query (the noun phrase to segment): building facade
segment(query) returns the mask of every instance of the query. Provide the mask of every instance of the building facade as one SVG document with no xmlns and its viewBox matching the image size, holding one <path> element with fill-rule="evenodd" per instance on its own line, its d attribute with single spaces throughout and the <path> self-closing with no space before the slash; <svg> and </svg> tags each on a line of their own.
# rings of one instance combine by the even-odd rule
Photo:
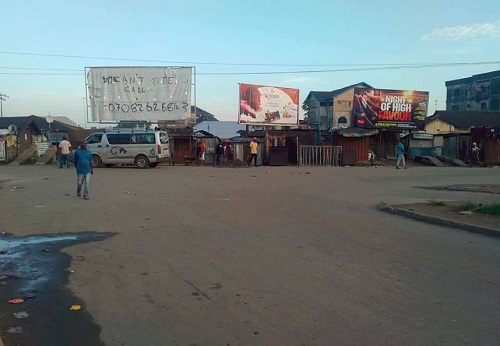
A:
<svg viewBox="0 0 500 346">
<path fill-rule="evenodd" d="M 308 105 L 310 109 L 308 113 L 308 122 L 310 126 L 322 131 L 339 129 L 354 126 L 352 119 L 352 114 L 354 91 L 354 87 L 361 87 L 370 88 L 371 86 L 364 82 L 360 82 L 343 88 L 331 91 L 311 91 L 303 103 Z"/>
<path fill-rule="evenodd" d="M 496 71 L 474 75 L 470 77 L 454 80 L 446 81 L 447 92 L 446 107 L 446 111 L 481 111 L 500 112 L 500 70 Z"/>
</svg>

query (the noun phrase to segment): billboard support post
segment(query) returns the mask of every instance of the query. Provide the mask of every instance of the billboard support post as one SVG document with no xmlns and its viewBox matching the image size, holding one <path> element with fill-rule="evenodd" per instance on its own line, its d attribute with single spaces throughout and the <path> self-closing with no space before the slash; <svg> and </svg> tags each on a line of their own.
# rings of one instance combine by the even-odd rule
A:
<svg viewBox="0 0 500 346">
<path fill-rule="evenodd" d="M 195 123 L 196 125 L 197 115 L 197 102 L 196 85 L 196 66 L 193 66 L 193 83 L 192 81 L 194 100 L 195 118 Z M 191 108 L 189 111 L 191 112 Z"/>
</svg>

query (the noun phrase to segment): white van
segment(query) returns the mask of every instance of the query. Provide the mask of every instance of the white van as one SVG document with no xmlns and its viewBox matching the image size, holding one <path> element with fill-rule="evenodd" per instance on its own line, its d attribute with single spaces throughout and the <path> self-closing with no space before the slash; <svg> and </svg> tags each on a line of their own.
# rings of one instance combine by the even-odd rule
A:
<svg viewBox="0 0 500 346">
<path fill-rule="evenodd" d="M 170 160 L 170 149 L 168 133 L 164 131 L 150 130 L 122 130 L 108 130 L 93 133 L 86 138 L 88 148 L 92 154 L 92 162 L 94 167 L 99 167 L 103 165 L 107 167 L 119 164 L 132 164 L 140 168 L 155 167 L 161 162 Z"/>
</svg>

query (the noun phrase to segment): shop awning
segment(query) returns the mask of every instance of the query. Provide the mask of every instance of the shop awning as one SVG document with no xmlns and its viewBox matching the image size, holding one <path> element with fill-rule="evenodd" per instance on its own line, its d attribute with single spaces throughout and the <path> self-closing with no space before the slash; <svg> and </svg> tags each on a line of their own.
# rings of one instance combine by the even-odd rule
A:
<svg viewBox="0 0 500 346">
<path fill-rule="evenodd" d="M 374 135 L 378 133 L 378 129 L 367 129 L 356 127 L 348 127 L 350 128 L 341 129 L 337 131 L 338 134 L 343 137 L 351 137 L 360 138 Z"/>
</svg>

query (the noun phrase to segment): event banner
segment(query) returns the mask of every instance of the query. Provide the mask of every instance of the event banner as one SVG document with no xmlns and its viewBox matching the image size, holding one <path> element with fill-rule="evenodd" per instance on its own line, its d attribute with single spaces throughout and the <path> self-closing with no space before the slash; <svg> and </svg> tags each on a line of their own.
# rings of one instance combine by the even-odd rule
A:
<svg viewBox="0 0 500 346">
<path fill-rule="evenodd" d="M 299 121 L 299 90 L 295 89 L 280 87 L 274 87 L 258 85 L 239 84 L 240 108 L 238 122 L 246 124 L 257 125 L 297 125 Z"/>
<path fill-rule="evenodd" d="M 91 121 L 105 121 L 114 122 L 124 120 L 143 120 L 147 121 L 170 120 L 180 120 L 188 118 L 191 114 L 191 101 L 192 67 L 90 67 L 87 74 L 88 100 L 91 111 Z"/>
<path fill-rule="evenodd" d="M 407 129 L 424 129 L 428 106 L 429 93 L 421 91 L 376 89 L 370 88 L 355 88 L 354 92 L 353 109 L 353 115 L 356 126 L 364 128 L 386 128 L 406 130 Z"/>
</svg>

